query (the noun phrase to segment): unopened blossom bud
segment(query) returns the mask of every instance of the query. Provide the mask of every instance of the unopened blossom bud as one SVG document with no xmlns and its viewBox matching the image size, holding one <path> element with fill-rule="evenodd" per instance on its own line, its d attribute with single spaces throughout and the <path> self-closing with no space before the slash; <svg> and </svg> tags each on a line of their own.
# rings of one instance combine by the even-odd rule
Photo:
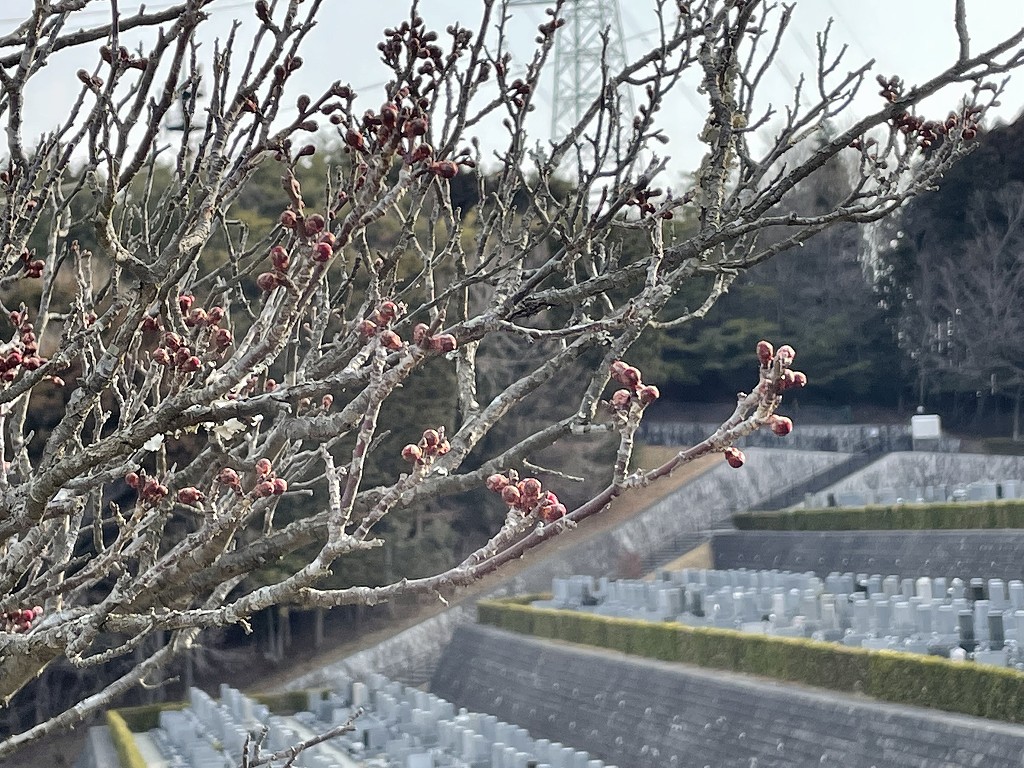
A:
<svg viewBox="0 0 1024 768">
<path fill-rule="evenodd" d="M 233 488 L 240 486 L 240 479 L 236 471 L 229 467 L 224 467 L 219 471 L 217 478 L 218 482 Z"/>
<path fill-rule="evenodd" d="M 776 415 L 772 415 L 769 420 L 769 426 L 772 432 L 778 436 L 786 436 L 792 431 L 793 423 L 791 419 L 787 417 Z"/>
<path fill-rule="evenodd" d="M 253 490 L 253 494 L 258 498 L 265 498 L 274 495 L 275 487 L 273 481 L 265 480 L 256 485 L 256 486 Z"/>
<path fill-rule="evenodd" d="M 511 484 L 501 490 L 502 501 L 510 507 L 514 507 L 519 505 L 521 501 L 521 497 L 519 489 Z"/>
<path fill-rule="evenodd" d="M 365 338 L 368 338 L 376 334 L 378 330 L 378 326 L 370 319 L 363 319 L 359 324 L 358 328 L 361 336 Z"/>
<path fill-rule="evenodd" d="M 140 480 L 139 475 L 135 472 L 128 472 L 125 477 L 125 481 L 128 486 L 134 489 L 138 489 Z"/>
<path fill-rule="evenodd" d="M 806 374 L 800 371 L 792 371 L 792 386 L 795 388 L 802 388 L 806 386 L 808 380 Z"/>
<path fill-rule="evenodd" d="M 542 489 L 540 481 L 535 478 L 526 478 L 518 483 L 518 488 L 522 496 L 529 499 L 538 500 Z"/>
<path fill-rule="evenodd" d="M 269 393 L 274 391 L 277 389 L 278 385 L 275 379 L 271 378 L 267 378 L 264 384 L 264 392 Z"/>
<path fill-rule="evenodd" d="M 272 473 L 272 465 L 269 459 L 262 457 L 255 463 L 254 468 L 257 474 L 261 478 L 266 478 Z"/>
<path fill-rule="evenodd" d="M 399 335 L 395 332 L 389 329 L 382 331 L 380 337 L 381 345 L 390 350 L 396 351 L 402 348 L 402 341 Z"/>
<path fill-rule="evenodd" d="M 178 490 L 176 497 L 178 502 L 187 505 L 194 505 L 203 499 L 204 495 L 197 489 L 193 487 L 186 487 Z"/>
<path fill-rule="evenodd" d="M 329 244 L 325 242 L 319 242 L 314 247 L 312 256 L 314 261 L 321 263 L 326 263 L 334 256 L 333 247 Z"/>
<path fill-rule="evenodd" d="M 628 366 L 622 371 L 619 381 L 626 387 L 634 391 L 641 385 L 641 376 L 639 371 L 636 367 Z"/>
<path fill-rule="evenodd" d="M 317 235 L 324 230 L 326 223 L 324 217 L 319 214 L 313 214 L 305 218 L 305 231 L 307 236 L 311 237 Z"/>
<path fill-rule="evenodd" d="M 394 301 L 383 301 L 378 309 L 378 310 L 383 318 L 388 322 L 393 321 L 397 316 L 398 308 Z"/>
<path fill-rule="evenodd" d="M 610 375 L 614 380 L 619 381 L 623 371 L 630 366 L 621 360 L 617 360 L 612 362 L 609 368 Z"/>
<path fill-rule="evenodd" d="M 276 245 L 270 250 L 271 260 L 274 268 L 282 272 L 287 270 L 290 262 L 289 255 L 286 249 L 280 245 Z"/>
<path fill-rule="evenodd" d="M 493 492 L 500 493 L 503 489 L 509 485 L 509 480 L 505 475 L 499 474 L 492 474 L 486 479 L 485 484 L 487 489 Z"/>
<path fill-rule="evenodd" d="M 225 311 L 223 307 L 219 306 L 213 306 L 207 313 L 207 323 L 211 325 L 217 325 L 225 316 Z"/>
<path fill-rule="evenodd" d="M 329 410 L 332 406 L 334 398 L 331 394 L 327 394 L 323 396 L 321 403 L 323 410 Z"/>
<path fill-rule="evenodd" d="M 192 355 L 179 366 L 180 370 L 185 373 L 193 373 L 199 370 L 202 364 L 200 359 L 196 356 Z"/>
<path fill-rule="evenodd" d="M 170 351 L 175 352 L 182 347 L 184 343 L 182 338 L 177 333 L 171 332 L 164 333 L 163 342 Z"/>
<path fill-rule="evenodd" d="M 440 435 L 438 431 L 433 429 L 426 429 L 422 435 L 422 440 L 425 446 L 430 447 L 435 447 L 440 441 Z"/>
<path fill-rule="evenodd" d="M 257 278 L 257 286 L 264 292 L 270 292 L 280 285 L 277 275 L 271 272 L 263 272 Z"/>
<path fill-rule="evenodd" d="M 165 366 L 169 366 L 172 362 L 170 354 L 166 348 L 162 347 L 158 347 L 157 349 L 153 350 L 150 354 L 151 359 L 157 364 Z"/>
<path fill-rule="evenodd" d="M 194 302 L 194 296 L 190 294 L 183 294 L 178 297 L 178 301 L 180 309 L 183 314 L 188 312 L 191 308 Z"/>
<path fill-rule="evenodd" d="M 792 364 L 795 357 L 795 351 L 793 347 L 789 345 L 783 345 L 778 350 L 776 354 L 777 359 L 779 360 L 782 366 L 787 367 Z"/>
<path fill-rule="evenodd" d="M 208 318 L 206 311 L 201 308 L 193 308 L 185 318 L 185 324 L 189 327 L 195 327 L 207 324 Z"/>
<path fill-rule="evenodd" d="M 401 454 L 404 461 L 414 464 L 422 458 L 422 450 L 416 444 L 408 444 L 403 448 Z"/>
<path fill-rule="evenodd" d="M 212 341 L 214 345 L 218 350 L 222 350 L 229 346 L 233 343 L 232 333 L 226 328 L 220 327 L 222 328 L 217 328 L 212 337 Z"/>
<path fill-rule="evenodd" d="M 639 388 L 637 395 L 642 405 L 647 405 L 656 400 L 660 397 L 660 391 L 655 385 L 647 385 Z"/>
<path fill-rule="evenodd" d="M 539 516 L 546 522 L 553 522 L 565 516 L 567 512 L 566 507 L 560 503 L 542 506 L 539 512 Z"/>
<path fill-rule="evenodd" d="M 628 408 L 632 399 L 631 393 L 625 389 L 618 389 L 612 396 L 609 402 L 612 407 L 617 410 L 624 410 Z"/>
<path fill-rule="evenodd" d="M 774 349 L 772 344 L 766 340 L 762 340 L 757 343 L 756 351 L 759 362 L 761 366 L 765 366 L 769 365 L 774 354 Z"/>
<path fill-rule="evenodd" d="M 280 222 L 283 227 L 287 229 L 294 229 L 297 223 L 297 216 L 295 212 L 289 209 L 284 211 L 283 211 L 280 217 Z"/>
<path fill-rule="evenodd" d="M 420 345 L 427 339 L 429 332 L 429 326 L 423 323 L 417 323 L 413 329 L 413 340 L 415 344 Z"/>
<path fill-rule="evenodd" d="M 282 478 L 275 478 L 272 480 L 274 489 L 273 491 L 274 495 L 281 495 L 285 493 L 288 488 L 288 484 L 286 480 Z"/>
<path fill-rule="evenodd" d="M 731 446 L 725 449 L 724 454 L 726 460 L 730 467 L 735 468 L 739 468 L 743 466 L 745 459 L 743 452 L 739 449 L 733 446 Z"/>
<path fill-rule="evenodd" d="M 430 343 L 432 349 L 439 352 L 444 353 L 450 352 L 456 349 L 458 343 L 452 334 L 441 334 L 431 338 Z"/>
</svg>

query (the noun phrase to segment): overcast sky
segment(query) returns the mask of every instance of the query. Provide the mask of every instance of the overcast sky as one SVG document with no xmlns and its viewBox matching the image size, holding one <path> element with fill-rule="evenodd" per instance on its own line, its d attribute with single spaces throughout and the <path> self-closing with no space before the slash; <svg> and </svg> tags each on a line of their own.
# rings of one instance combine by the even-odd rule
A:
<svg viewBox="0 0 1024 768">
<path fill-rule="evenodd" d="M 952 23 L 954 0 L 801 0 L 775 72 L 763 94 L 777 105 L 784 103 L 798 74 L 812 72 L 816 30 L 822 29 L 829 18 L 834 18 L 833 41 L 849 43 L 847 69 L 874 57 L 874 73 L 901 75 L 909 84 L 918 83 L 956 59 L 957 45 Z M 387 76 L 375 50 L 383 29 L 407 16 L 408 3 L 404 0 L 353 1 L 325 0 L 320 23 L 304 51 L 303 87 L 313 93 L 335 80 L 349 82 L 365 95 L 367 107 L 380 105 L 380 84 Z M 27 111 L 27 134 L 38 134 L 63 116 L 79 86 L 74 74 L 79 67 L 93 68 L 97 59 L 94 50 L 87 56 L 60 55 L 37 77 L 31 109 Z M 699 98 L 691 89 L 681 89 L 662 114 L 673 141 L 662 150 L 674 158 L 672 169 L 678 174 L 693 167 L 702 153 L 695 139 L 704 119 Z M 973 53 L 1024 27 L 1024 0 L 967 0 Z M 619 4 L 628 51 L 637 56 L 652 43 L 653 19 L 650 0 L 625 0 Z M 203 38 L 209 55 L 214 37 L 225 34 L 234 20 L 243 21 L 243 32 L 256 26 L 251 0 L 216 0 Z M 473 30 L 478 26 L 479 5 L 473 0 L 421 0 L 421 14 L 438 30 L 457 20 Z M 542 6 L 514 9 L 512 50 L 523 60 L 530 54 L 537 24 L 544 20 Z M 1011 83 L 996 117 L 1008 122 L 1024 108 L 1024 71 Z M 4 0 L 0 5 L 0 33 L 10 32 L 31 8 L 32 0 Z M 551 82 L 542 87 L 533 130 L 538 138 L 546 138 L 550 123 Z M 846 122 L 881 105 L 873 81 L 853 106 Z M 925 117 L 942 117 L 956 104 L 957 94 L 945 94 L 924 109 Z M 88 6 L 93 15 L 82 17 L 81 24 L 90 26 L 101 21 L 110 4 L 97 0 Z M 120 0 L 122 14 L 136 10 L 138 1 Z M 152 10 L 173 4 L 165 0 L 154 0 L 146 5 Z"/>
</svg>

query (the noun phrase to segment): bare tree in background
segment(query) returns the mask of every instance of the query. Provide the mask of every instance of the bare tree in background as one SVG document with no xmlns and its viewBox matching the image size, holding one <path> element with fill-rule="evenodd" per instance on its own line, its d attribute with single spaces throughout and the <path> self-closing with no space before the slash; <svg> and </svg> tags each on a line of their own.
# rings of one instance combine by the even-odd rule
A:
<svg viewBox="0 0 1024 768">
<path fill-rule="evenodd" d="M 0 41 L 0 110 L 7 137 L 2 209 L 4 322 L 0 393 L 0 699 L 8 702 L 49 663 L 62 657 L 80 666 L 105 665 L 157 638 L 157 648 L 96 694 L 0 744 L 0 756 L 101 709 L 134 685 L 158 682 L 161 668 L 207 628 L 240 624 L 269 606 L 329 607 L 373 603 L 411 592 L 444 592 L 471 582 L 602 509 L 618 494 L 710 451 L 742 464 L 734 439 L 763 425 L 785 434 L 792 424 L 775 413 L 783 389 L 807 380 L 791 369 L 792 349 L 759 348 L 759 377 L 718 432 L 646 475 L 629 467 L 634 432 L 657 390 L 621 360 L 645 327 L 676 327 L 701 316 L 741 272 L 837 223 L 877 221 L 932 184 L 963 152 L 1002 85 L 990 81 L 1022 63 L 1024 30 L 984 52 L 970 49 L 962 1 L 953 20 L 961 43 L 948 68 L 917 86 L 882 76 L 878 109 L 807 153 L 793 151 L 844 110 L 860 87 L 875 87 L 870 63 L 848 64 L 818 37 L 819 66 L 787 108 L 754 101 L 794 9 L 749 0 L 653 2 L 662 26 L 657 44 L 621 71 L 605 71 L 607 87 L 571 132 L 550 142 L 530 139 L 524 129 L 562 21 L 562 2 L 552 4 L 527 65 L 514 69 L 502 3 L 482 0 L 477 33 L 458 25 L 436 30 L 416 12 L 385 33 L 380 54 L 394 76 L 381 93 L 357 94 L 340 81 L 323 93 L 303 94 L 301 49 L 321 6 L 319 0 L 255 1 L 259 30 L 251 40 L 231 34 L 204 61 L 194 42 L 211 0 L 118 16 L 118 3 L 36 2 L 31 17 Z M 506 521 L 485 547 L 439 574 L 373 587 L 322 589 L 322 579 L 344 555 L 380 545 L 373 527 L 394 510 L 486 485 L 509 507 Z M 378 443 L 378 419 L 398 387 L 413 388 L 435 357 L 455 371 L 459 416 L 454 424 L 410 426 L 407 472 L 376 488 L 363 485 L 367 456 Z M 598 428 L 620 435 L 608 487 L 569 511 L 552 494 L 563 480 L 553 473 L 545 483 L 513 473 L 542 448 Z M 667 162 L 659 156 L 665 95 L 695 71 L 709 112 L 700 136 L 707 150 L 689 188 L 675 195 L 654 187 Z M 95 54 L 65 121 L 36 142 L 23 134 L 24 100 L 42 66 L 69 47 Z M 485 456 L 481 446 L 534 392 L 552 382 L 561 387 L 560 415 L 510 447 Z M 281 169 L 280 222 L 264 231 L 249 231 L 231 209 L 261 163 Z M 791 193 L 842 152 L 856 153 L 857 171 L 827 211 L 786 210 Z M 301 189 L 294 172 L 318 130 L 331 130 L 350 152 L 321 190 Z M 545 353 L 481 398 L 476 357 L 509 339 Z M 500 169 L 485 191 L 472 232 L 451 204 L 449 181 L 482 162 Z M 311 552 L 307 565 L 258 587 L 244 577 L 303 546 Z M 705 280 L 707 301 L 681 316 L 665 317 L 661 309 L 681 284 Z M 165 152 L 159 133 L 184 90 L 186 143 Z M 480 123 L 495 116 L 505 123 L 505 146 L 485 155 L 472 140 Z M 916 104 L 949 85 L 962 85 L 949 112 L 927 121 Z M 292 523 L 275 523 L 276 505 L 302 494 L 309 513 Z M 622 228 L 642 232 L 648 250 L 628 259 L 615 246 Z M 112 7 L 115 22 L 80 28 L 75 10 Z M 669 218 L 690 214 L 697 225 L 684 239 L 672 240 Z M 374 228 L 386 223 L 399 235 L 389 249 L 375 249 Z M 637 114 L 620 113 L 617 89 L 636 88 Z M 39 407 L 53 424 L 45 436 L 26 427 Z M 575 174 L 568 196 L 552 189 L 560 167 Z M 82 226 L 92 233 L 94 248 L 68 236 Z M 211 239 L 226 242 L 227 258 L 210 257 Z M 120 42 L 127 32 L 147 39 L 136 51 Z M 757 130 L 773 136 L 763 152 L 750 140 Z M 195 107 L 201 87 L 209 105 Z"/>
</svg>

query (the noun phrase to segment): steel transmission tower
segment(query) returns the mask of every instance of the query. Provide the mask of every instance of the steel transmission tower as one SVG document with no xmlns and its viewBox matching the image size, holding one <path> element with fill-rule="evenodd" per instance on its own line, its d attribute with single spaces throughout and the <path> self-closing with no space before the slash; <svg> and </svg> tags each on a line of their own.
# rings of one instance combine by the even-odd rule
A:
<svg viewBox="0 0 1024 768">
<path fill-rule="evenodd" d="M 621 16 L 617 0 L 568 0 L 564 10 L 565 26 L 556 33 L 554 62 L 555 78 L 553 92 L 551 138 L 563 136 L 577 123 L 602 90 L 602 52 L 610 72 L 619 72 L 627 63 Z M 635 109 L 630 89 L 626 88 L 619 91 L 623 113 L 630 119 Z M 509 6 L 551 5 L 550 0 L 509 0 Z M 602 40 L 602 34 L 606 29 L 608 33 L 607 51 Z"/>
</svg>

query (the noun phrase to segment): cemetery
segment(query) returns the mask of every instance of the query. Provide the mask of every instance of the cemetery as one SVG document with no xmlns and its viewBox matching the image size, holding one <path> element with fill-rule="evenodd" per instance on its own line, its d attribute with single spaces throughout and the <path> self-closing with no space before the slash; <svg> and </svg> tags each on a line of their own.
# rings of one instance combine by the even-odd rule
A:
<svg viewBox="0 0 1024 768">
<path fill-rule="evenodd" d="M 532 739 L 525 728 L 499 721 L 496 716 L 468 712 L 435 695 L 397 683 L 379 675 L 370 675 L 366 681 L 352 680 L 325 695 L 319 691 L 308 692 L 305 709 L 290 715 L 272 714 L 268 707 L 223 684 L 217 701 L 199 688 L 191 688 L 186 708 L 160 710 L 156 727 L 127 736 L 135 742 L 128 748 L 149 768 L 237 768 L 247 746 L 252 757 L 254 744 L 261 738 L 263 754 L 285 752 L 297 743 L 351 722 L 351 730 L 303 750 L 291 763 L 286 756 L 269 763 L 275 768 L 288 764 L 297 768 L 574 768 L 614 768 L 576 748 L 542 739 Z"/>
<path fill-rule="evenodd" d="M 974 578 L 919 578 L 833 572 L 823 579 L 809 572 L 685 569 L 678 571 L 661 571 L 655 581 L 597 579 L 586 576 L 552 580 L 552 598 L 530 602 L 532 607 L 589 612 L 595 615 L 655 622 L 676 622 L 696 627 L 714 627 L 779 637 L 799 637 L 863 648 L 932 655 L 1024 670 L 1024 653 L 1018 640 L 1024 640 L 1024 581 Z"/>
</svg>

